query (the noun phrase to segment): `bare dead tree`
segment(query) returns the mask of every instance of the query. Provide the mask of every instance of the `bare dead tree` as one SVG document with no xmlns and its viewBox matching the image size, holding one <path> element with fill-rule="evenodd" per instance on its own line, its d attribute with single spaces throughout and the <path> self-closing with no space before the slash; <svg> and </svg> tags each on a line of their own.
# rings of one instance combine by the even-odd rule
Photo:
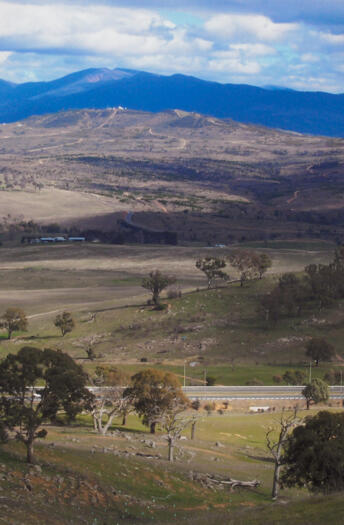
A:
<svg viewBox="0 0 344 525">
<path fill-rule="evenodd" d="M 272 492 L 272 499 L 277 500 L 280 485 L 279 478 L 280 480 L 281 460 L 283 447 L 287 440 L 289 434 L 291 430 L 302 422 L 302 418 L 297 415 L 298 407 L 296 406 L 291 414 L 287 414 L 283 409 L 279 419 L 277 419 L 275 425 L 269 428 L 266 434 L 266 439 L 267 447 L 274 460 L 274 470 Z M 276 432 L 278 432 L 278 437 L 276 437 Z"/>
<path fill-rule="evenodd" d="M 185 410 L 185 405 L 182 405 L 176 400 L 175 404 L 166 412 L 160 417 L 159 425 L 166 433 L 167 440 L 168 444 L 168 460 L 173 463 L 174 459 L 174 454 L 175 442 L 180 438 L 182 433 L 185 428 L 192 424 L 196 422 L 197 418 L 196 416 L 187 416 L 182 414 Z"/>
<path fill-rule="evenodd" d="M 124 391 L 123 387 L 117 386 L 112 386 L 110 387 L 102 387 L 101 392 L 97 394 L 92 408 L 92 413 L 94 428 L 96 431 L 104 435 L 107 433 L 115 417 L 129 412 L 130 398 L 124 395 Z"/>
</svg>

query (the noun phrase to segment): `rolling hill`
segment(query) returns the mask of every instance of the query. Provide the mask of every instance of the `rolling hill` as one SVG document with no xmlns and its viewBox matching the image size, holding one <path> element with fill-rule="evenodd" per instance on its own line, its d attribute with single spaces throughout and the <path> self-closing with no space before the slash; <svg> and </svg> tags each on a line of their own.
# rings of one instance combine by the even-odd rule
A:
<svg viewBox="0 0 344 525">
<path fill-rule="evenodd" d="M 76 110 L 31 117 L 19 122 L 0 126 L 0 206 L 2 210 L 1 223 L 6 230 L 8 224 L 32 219 L 43 224 L 55 222 L 59 224 L 119 233 L 122 229 L 121 222 L 128 212 L 135 213 L 134 222 L 151 230 L 178 232 L 180 241 L 193 241 L 226 243 L 236 241 L 304 237 L 344 240 L 344 187 L 342 174 L 344 165 L 344 139 L 307 135 L 250 125 L 179 110 L 173 110 L 157 113 L 128 110 L 120 107 L 97 110 Z M 80 89 L 80 79 L 75 79 L 71 89 Z"/>
</svg>

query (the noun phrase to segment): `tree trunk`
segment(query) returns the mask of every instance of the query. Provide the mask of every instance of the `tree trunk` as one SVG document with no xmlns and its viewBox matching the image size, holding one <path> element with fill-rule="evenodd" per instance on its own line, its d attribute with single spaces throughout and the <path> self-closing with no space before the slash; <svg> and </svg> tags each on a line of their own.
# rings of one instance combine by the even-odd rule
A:
<svg viewBox="0 0 344 525">
<path fill-rule="evenodd" d="M 32 464 L 33 462 L 33 440 L 30 440 L 26 442 L 27 452 L 27 463 Z"/>
<path fill-rule="evenodd" d="M 155 434 L 156 422 L 152 422 L 150 425 L 150 432 L 151 434 Z"/>
<path fill-rule="evenodd" d="M 122 426 L 125 426 L 127 421 L 127 413 L 125 412 L 123 413 L 122 422 Z"/>
<path fill-rule="evenodd" d="M 195 432 L 196 422 L 193 422 L 191 426 L 191 440 L 194 440 L 195 434 Z"/>
<path fill-rule="evenodd" d="M 168 437 L 168 460 L 171 462 L 173 462 L 174 459 L 173 454 L 174 446 L 173 439 L 174 438 Z"/>
<path fill-rule="evenodd" d="M 280 465 L 279 461 L 275 461 L 275 466 L 273 479 L 272 494 L 272 499 L 275 500 L 276 500 L 278 496 L 279 486 L 279 481 L 281 465 Z"/>
<path fill-rule="evenodd" d="M 306 399 L 306 405 L 308 411 L 310 408 L 310 400 L 308 399 Z"/>
</svg>

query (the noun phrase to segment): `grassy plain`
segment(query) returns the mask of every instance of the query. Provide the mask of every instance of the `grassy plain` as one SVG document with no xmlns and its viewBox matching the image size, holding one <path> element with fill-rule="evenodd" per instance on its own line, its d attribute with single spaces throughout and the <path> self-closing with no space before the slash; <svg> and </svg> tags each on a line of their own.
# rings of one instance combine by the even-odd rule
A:
<svg viewBox="0 0 344 525">
<path fill-rule="evenodd" d="M 201 417 L 197 425 L 195 441 L 188 439 L 189 431 L 185 432 L 186 440 L 179 442 L 176 452 L 176 461 L 173 465 L 166 461 L 167 445 L 163 435 L 150 436 L 135 416 L 130 416 L 126 429 L 115 424 L 109 436 L 94 435 L 89 418 L 81 417 L 72 428 L 48 426 L 48 438 L 36 446 L 36 455 L 40 468 L 30 468 L 23 462 L 24 450 L 20 445 L 12 442 L 0 449 L 1 473 L 0 486 L 5 496 L 0 498 L 0 524 L 7 517 L 7 523 L 37 524 L 39 520 L 49 524 L 76 523 L 93 524 L 173 523 L 276 524 L 299 523 L 321 525 L 330 519 L 331 524 L 341 524 L 344 514 L 344 504 L 339 494 L 329 497 L 313 496 L 304 491 L 282 490 L 279 502 L 272 502 L 270 496 L 273 465 L 265 448 L 265 433 L 268 427 L 274 424 L 278 414 L 227 414 Z M 261 484 L 257 489 L 239 490 L 212 490 L 191 479 L 192 472 L 218 474 L 244 480 L 259 479 Z"/>
</svg>

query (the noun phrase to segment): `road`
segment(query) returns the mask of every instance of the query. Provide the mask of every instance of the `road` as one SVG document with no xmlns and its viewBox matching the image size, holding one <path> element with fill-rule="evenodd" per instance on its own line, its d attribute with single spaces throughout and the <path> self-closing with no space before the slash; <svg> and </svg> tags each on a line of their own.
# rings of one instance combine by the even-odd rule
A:
<svg viewBox="0 0 344 525">
<path fill-rule="evenodd" d="M 205 386 L 187 386 L 182 388 L 187 397 L 191 399 L 208 400 L 263 400 L 304 399 L 301 393 L 304 386 Z M 330 399 L 344 399 L 344 386 L 329 386 Z M 89 390 L 95 394 L 112 387 L 98 387 L 88 386 Z"/>
<path fill-rule="evenodd" d="M 302 392 L 303 386 L 214 386 L 210 387 L 204 386 L 187 386 L 182 388 L 184 392 L 190 399 L 211 400 L 248 400 L 253 399 L 265 400 L 292 399 L 303 399 Z M 330 399 L 344 399 L 344 386 L 329 386 Z"/>
</svg>

